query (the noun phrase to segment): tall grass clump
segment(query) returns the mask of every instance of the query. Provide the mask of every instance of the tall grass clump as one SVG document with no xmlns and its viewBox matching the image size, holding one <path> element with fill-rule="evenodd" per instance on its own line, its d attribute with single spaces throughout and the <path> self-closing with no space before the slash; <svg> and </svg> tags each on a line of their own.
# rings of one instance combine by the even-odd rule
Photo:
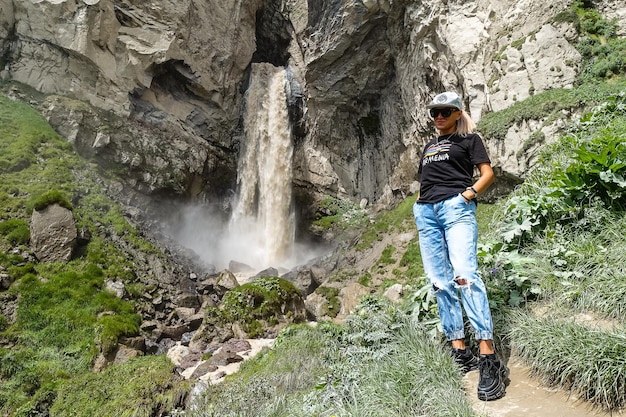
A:
<svg viewBox="0 0 626 417">
<path fill-rule="evenodd" d="M 50 417 L 84 416 L 113 417 L 150 417 L 158 415 L 163 415 L 182 403 L 188 389 L 184 384 L 176 384 L 175 367 L 164 355 L 135 358 L 122 365 L 114 365 L 99 373 L 84 373 L 65 384 L 60 389 L 57 398 L 50 410 Z"/>
<path fill-rule="evenodd" d="M 568 320 L 551 317 L 538 318 L 524 314 L 518 314 L 511 331 L 514 346 L 518 353 L 530 364 L 532 368 L 547 384 L 576 392 L 588 401 L 607 410 L 618 410 L 626 405 L 626 330 L 623 326 L 612 331 L 602 331 L 575 323 Z"/>
</svg>

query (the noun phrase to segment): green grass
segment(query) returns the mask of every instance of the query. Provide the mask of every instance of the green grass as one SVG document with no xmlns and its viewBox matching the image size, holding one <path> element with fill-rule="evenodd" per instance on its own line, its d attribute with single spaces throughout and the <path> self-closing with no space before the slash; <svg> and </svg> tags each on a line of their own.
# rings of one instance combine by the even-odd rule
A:
<svg viewBox="0 0 626 417">
<path fill-rule="evenodd" d="M 15 283 L 10 291 L 19 293 L 19 302 L 16 322 L 5 329 L 4 335 L 16 344 L 9 350 L 0 350 L 0 363 L 4 373 L 0 386 L 9 396 L 0 402 L 0 410 L 8 411 L 24 404 L 35 406 L 41 390 L 45 391 L 71 376 L 89 372 L 98 350 L 96 344 L 105 352 L 109 352 L 117 343 L 118 336 L 137 334 L 140 318 L 129 303 L 116 298 L 112 293 L 102 291 L 103 281 L 102 273 L 97 267 L 89 268 L 81 274 L 72 271 L 73 264 L 57 266 L 64 270 L 47 273 L 43 267 L 38 275 L 26 274 Z"/>
<path fill-rule="evenodd" d="M 415 228 L 412 213 L 412 206 L 415 201 L 414 197 L 409 197 L 392 210 L 379 213 L 374 220 L 373 224 L 368 226 L 361 235 L 359 241 L 355 247 L 358 251 L 371 247 L 373 243 L 381 239 L 384 235 L 394 231 L 396 232 L 406 230 L 410 227 Z"/>
<path fill-rule="evenodd" d="M 269 415 L 273 412 L 281 415 L 279 410 L 286 406 L 286 398 L 300 398 L 314 388 L 329 369 L 323 355 L 328 339 L 328 332 L 339 331 L 332 325 L 322 325 L 322 331 L 305 325 L 293 325 L 281 333 L 275 342 L 272 350 L 266 350 L 252 359 L 243 363 L 238 373 L 228 377 L 222 384 L 209 386 L 204 394 L 194 405 L 197 411 L 188 414 L 192 416 L 235 416 L 239 417 Z"/>
<path fill-rule="evenodd" d="M 180 404 L 185 397 L 188 387 L 177 380 L 174 366 L 164 355 L 140 357 L 131 360 L 123 365 L 114 365 L 106 369 L 101 373 L 84 373 L 72 379 L 61 387 L 56 400 L 50 410 L 50 417 L 84 416 L 115 417 L 149 417 L 162 414 Z"/>
<path fill-rule="evenodd" d="M 488 140 L 501 140 L 512 125 L 528 120 L 543 120 L 546 125 L 564 117 L 563 112 L 588 110 L 603 102 L 604 107 L 567 126 L 569 138 L 549 147 L 537 168 L 509 198 L 495 205 L 480 204 L 478 213 L 482 275 L 488 286 L 499 342 L 503 349 L 513 348 L 546 383 L 567 389 L 612 412 L 625 406 L 624 326 L 611 329 L 571 321 L 580 312 L 601 320 L 625 321 L 624 268 L 626 245 L 621 181 L 623 156 L 609 162 L 588 155 L 602 154 L 602 145 L 626 136 L 626 121 L 619 93 L 626 88 L 623 73 L 624 40 L 614 38 L 614 26 L 577 1 L 572 8 L 558 19 L 572 22 L 583 36 L 578 46 L 585 60 L 578 88 L 549 90 L 480 120 L 479 129 Z M 112 350 L 119 336 L 136 334 L 139 321 L 132 302 L 120 300 L 102 289 L 105 279 L 122 280 L 136 297 L 150 286 L 150 277 L 138 277 L 130 252 L 159 254 L 125 219 L 120 208 L 100 191 L 96 176 L 32 107 L 0 95 L 0 265 L 14 283 L 1 295 L 3 303 L 17 303 L 17 321 L 0 314 L 0 414 L 4 416 L 75 416 L 152 415 L 169 412 L 190 387 L 175 378 L 172 365 L 164 356 L 139 358 L 96 374 L 90 371 L 99 350 Z M 360 416 L 474 416 L 458 374 L 443 346 L 436 326 L 435 305 L 425 281 L 416 240 L 402 253 L 388 249 L 378 264 L 394 269 L 393 276 L 416 287 L 406 305 L 398 306 L 367 297 L 343 325 L 320 323 L 315 329 L 304 325 L 288 328 L 278 339 L 274 348 L 243 364 L 240 373 L 209 389 L 200 400 L 204 408 L 187 413 L 192 416 Z M 59 202 L 71 209 L 78 226 L 93 236 L 79 259 L 66 264 L 35 264 L 20 255 L 27 251 L 29 214 L 51 202 Z M 358 206 L 330 198 L 321 205 L 317 228 L 358 229 L 366 226 L 355 249 L 367 250 L 391 232 L 413 231 L 412 197 L 391 211 L 378 213 L 372 220 Z M 336 282 L 361 276 L 349 270 L 335 271 Z M 546 139 L 537 133 L 524 140 L 524 148 Z M 533 308 L 538 300 L 552 315 L 546 315 Z M 578 146 L 595 140 L 593 149 Z"/>
<path fill-rule="evenodd" d="M 623 326 L 612 331 L 605 331 L 574 323 L 560 315 L 556 317 L 536 317 L 532 315 L 519 313 L 516 317 L 511 328 L 511 338 L 513 346 L 532 368 L 539 377 L 549 385 L 576 392 L 584 399 L 606 410 L 618 410 L 626 404 L 626 330 Z"/>
<path fill-rule="evenodd" d="M 462 376 L 442 349 L 441 345 L 397 306 L 387 301 L 369 296 L 361 303 L 355 315 L 348 318 L 344 326 L 321 322 L 316 328 L 303 325 L 290 327 L 279 336 L 273 349 L 246 362 L 238 374 L 227 378 L 223 383 L 209 387 L 205 396 L 199 400 L 194 411 L 188 412 L 187 417 L 232 416 L 242 417 L 251 416 L 301 417 L 320 416 L 357 416 L 361 417 L 390 416 L 406 417 L 420 415 L 438 416 L 475 415 L 463 389 Z"/>
<path fill-rule="evenodd" d="M 543 120 L 543 124 L 547 125 L 563 117 L 563 111 L 570 111 L 585 108 L 589 108 L 600 103 L 608 96 L 617 94 L 626 88 L 626 81 L 622 79 L 613 82 L 585 84 L 573 89 L 552 89 L 532 96 L 501 111 L 487 114 L 478 122 L 478 129 L 487 140 L 504 140 L 509 128 L 516 124 L 530 120 Z"/>
<path fill-rule="evenodd" d="M 120 299 L 104 289 L 106 279 L 121 280 L 128 284 L 140 285 L 129 248 L 153 254 L 157 251 L 138 235 L 137 231 L 127 222 L 117 204 L 105 196 L 98 184 L 91 179 L 98 176 L 46 122 L 32 107 L 0 95 L 0 214 L 0 265 L 12 284 L 9 290 L 2 293 L 2 302 L 17 302 L 16 321 L 0 314 L 0 416 L 42 416 L 55 402 L 60 391 L 73 384 L 74 379 L 91 377 L 94 358 L 101 352 L 106 354 L 117 348 L 118 337 L 138 334 L 140 319 L 132 302 Z M 93 236 L 78 258 L 66 263 L 40 263 L 27 261 L 22 254 L 27 253 L 30 236 L 29 222 L 32 211 L 41 209 L 55 202 L 71 210 L 78 227 Z M 141 380 L 135 384 L 137 394 L 127 399 L 140 405 L 140 397 L 149 397 L 150 388 L 141 389 Z M 174 392 L 178 390 L 171 381 L 161 389 Z M 171 366 L 165 362 L 154 362 L 171 374 Z M 89 416 L 103 413 L 90 414 L 86 411 L 63 415 Z M 161 382 L 143 381 L 146 388 Z M 100 385 L 105 384 L 106 377 L 101 376 Z M 96 398 L 85 396 L 84 402 Z"/>
</svg>

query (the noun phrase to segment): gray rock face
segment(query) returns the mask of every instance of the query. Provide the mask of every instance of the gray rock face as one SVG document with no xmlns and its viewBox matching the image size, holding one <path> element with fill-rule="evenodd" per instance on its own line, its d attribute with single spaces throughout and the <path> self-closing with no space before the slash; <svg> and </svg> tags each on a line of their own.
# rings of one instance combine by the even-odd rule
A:
<svg viewBox="0 0 626 417">
<path fill-rule="evenodd" d="M 58 262 L 70 260 L 76 243 L 77 235 L 77 231 L 73 216 L 71 211 L 57 204 L 53 204 L 40 211 L 34 209 L 30 223 L 30 233 L 31 237 L 30 242 L 31 248 L 37 258 L 41 262 Z"/>
<path fill-rule="evenodd" d="M 502 109 L 529 96 L 551 88 L 571 86 L 580 66 L 580 57 L 572 45 L 576 40 L 576 30 L 566 24 L 553 24 L 551 19 L 569 4 L 526 0 L 452 2 L 393 0 L 257 0 L 229 2 L 209 0 L 203 2 L 158 0 L 148 2 L 100 0 L 79 1 L 73 0 L 0 0 L 0 46 L 5 62 L 1 78 L 22 82 L 52 96 L 40 106 L 49 120 L 84 155 L 97 158 L 105 167 L 127 170 L 124 187 L 148 195 L 164 192 L 219 202 L 228 200 L 236 186 L 237 157 L 243 137 L 242 116 L 251 63 L 264 62 L 287 68 L 291 94 L 287 99 L 294 128 L 294 181 L 305 217 L 308 213 L 304 202 L 326 194 L 388 206 L 412 191 L 420 150 L 433 131 L 423 105 L 438 91 L 453 89 L 465 96 L 467 109 L 477 121 L 487 112 Z M 520 178 L 531 162 L 517 156 L 526 127 L 517 126 L 509 137 L 495 146 L 494 164 L 503 175 Z M 624 16 L 617 1 L 601 1 L 597 7 L 623 23 Z M 547 129 L 546 142 L 559 130 Z"/>
</svg>

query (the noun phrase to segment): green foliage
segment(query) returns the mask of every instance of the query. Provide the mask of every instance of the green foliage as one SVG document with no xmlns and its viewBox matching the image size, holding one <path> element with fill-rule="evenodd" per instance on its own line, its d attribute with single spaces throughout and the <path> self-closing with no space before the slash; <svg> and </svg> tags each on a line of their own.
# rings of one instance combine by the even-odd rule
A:
<svg viewBox="0 0 626 417">
<path fill-rule="evenodd" d="M 556 192 L 559 198 L 565 199 L 573 205 L 588 202 L 597 198 L 610 207 L 620 210 L 626 209 L 626 147 L 621 136 L 613 134 L 593 137 L 591 140 L 580 143 L 571 140 L 575 159 L 564 171 L 556 173 L 554 180 L 558 187 Z M 591 188 L 589 184 L 595 184 Z"/>
<path fill-rule="evenodd" d="M 319 286 L 315 291 L 323 296 L 327 300 L 326 307 L 326 315 L 330 317 L 336 317 L 340 311 L 341 307 L 341 302 L 339 298 L 339 288 L 326 286 Z"/>
<path fill-rule="evenodd" d="M 366 212 L 357 205 L 349 201 L 336 198 L 327 195 L 320 203 L 316 215 L 316 219 L 313 223 L 314 227 L 324 230 L 331 228 L 336 228 L 342 230 L 363 225 L 368 219 Z"/>
<path fill-rule="evenodd" d="M 609 410 L 615 410 L 624 407 L 624 363 L 616 352 L 623 351 L 624 333 L 619 326 L 609 330 L 601 325 L 607 318 L 621 322 L 626 316 L 625 285 L 623 266 L 626 261 L 626 238 L 623 231 L 626 226 L 624 167 L 626 153 L 621 140 L 626 134 L 625 94 L 618 92 L 603 96 L 598 92 L 599 104 L 570 127 L 567 135 L 542 150 L 535 168 L 509 198 L 499 203 L 493 217 L 492 226 L 479 246 L 481 271 L 489 289 L 490 303 L 495 312 L 508 318 L 505 336 L 512 346 L 543 379 Z M 585 326 L 573 322 L 577 313 L 595 319 Z M 511 310 L 509 306 L 533 307 L 526 310 Z M 538 308 L 530 301 L 543 301 Z"/>
<path fill-rule="evenodd" d="M 572 133 L 563 138 L 559 142 L 544 149 L 540 158 L 540 168 L 533 172 L 526 181 L 508 201 L 505 213 L 505 220 L 498 230 L 506 242 L 522 247 L 538 234 L 554 229 L 555 225 L 574 224 L 580 223 L 584 219 L 585 209 L 599 202 L 614 209 L 623 209 L 626 197 L 626 149 L 620 139 L 626 132 L 626 95 L 621 92 L 615 95 L 607 97 L 604 103 L 596 107 L 582 118 L 578 124 L 572 127 Z"/>
<path fill-rule="evenodd" d="M 407 308 L 411 315 L 424 326 L 431 338 L 435 340 L 442 331 L 441 324 L 438 312 L 438 307 L 435 295 L 432 290 L 432 286 L 425 278 L 421 280 L 419 288 L 415 291 L 409 301 Z"/>
<path fill-rule="evenodd" d="M 99 373 L 87 373 L 67 381 L 60 387 L 57 398 L 50 410 L 50 417 L 65 417 L 69 416 L 82 417 L 100 416 L 105 417 L 150 417 L 156 415 L 165 415 L 182 401 L 190 387 L 186 385 L 179 384 L 175 375 L 175 367 L 164 355 L 140 357 L 121 365 L 114 365 Z"/>
<path fill-rule="evenodd" d="M 502 242 L 492 241 L 487 243 L 481 242 L 478 248 L 478 255 L 482 277 L 488 284 L 490 303 L 491 307 L 501 311 L 509 307 L 517 307 L 531 300 L 535 300 L 541 292 L 540 285 L 528 276 L 528 268 L 535 260 L 521 255 L 517 250 L 506 250 L 506 245 Z"/>
<path fill-rule="evenodd" d="M 271 321 L 284 315 L 283 307 L 292 303 L 302 296 L 293 284 L 288 281 L 278 277 L 271 277 L 265 276 L 234 288 L 226 293 L 223 298 L 220 313 L 227 322 L 239 322 L 250 337 L 257 337 L 263 334 L 264 330 L 259 320 Z"/>
<path fill-rule="evenodd" d="M 574 1 L 568 10 L 561 13 L 555 17 L 555 21 L 572 23 L 580 35 L 577 47 L 583 58 L 583 68 L 579 78 L 583 81 L 603 79 L 608 79 L 626 74 L 626 39 L 617 36 L 618 26 L 615 21 L 608 21 L 602 17 L 598 11 L 593 8 L 593 4 L 581 1 Z"/>
<path fill-rule="evenodd" d="M 4 235 L 4 239 L 13 245 L 24 245 L 28 243 L 30 239 L 30 233 L 29 224 L 25 220 L 19 219 L 8 219 L 10 220 L 0 221 L 0 234 Z"/>
</svg>

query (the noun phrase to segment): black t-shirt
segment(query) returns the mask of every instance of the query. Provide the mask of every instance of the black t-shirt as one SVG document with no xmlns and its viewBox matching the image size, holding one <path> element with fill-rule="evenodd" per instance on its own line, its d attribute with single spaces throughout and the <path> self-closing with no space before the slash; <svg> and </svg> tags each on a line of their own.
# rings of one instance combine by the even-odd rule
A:
<svg viewBox="0 0 626 417">
<path fill-rule="evenodd" d="M 441 136 L 429 142 L 424 149 L 418 172 L 421 182 L 418 203 L 437 203 L 462 192 L 472 185 L 474 167 L 478 164 L 490 161 L 481 137 L 477 134 L 473 133 L 462 136 L 455 134 Z"/>
</svg>

